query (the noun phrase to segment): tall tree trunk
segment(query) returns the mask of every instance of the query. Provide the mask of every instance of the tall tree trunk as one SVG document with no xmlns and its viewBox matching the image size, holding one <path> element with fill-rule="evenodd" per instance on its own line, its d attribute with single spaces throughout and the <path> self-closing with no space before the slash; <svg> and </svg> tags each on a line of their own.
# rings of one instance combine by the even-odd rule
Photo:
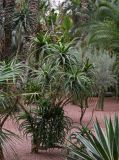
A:
<svg viewBox="0 0 119 160">
<path fill-rule="evenodd" d="M 2 26 L 3 18 L 3 0 L 0 0 L 0 26 Z M 0 36 L 1 34 L 1 29 L 0 31 Z"/>
<path fill-rule="evenodd" d="M 2 59 L 9 58 L 12 54 L 11 43 L 12 45 L 12 33 L 13 19 L 14 10 L 15 4 L 15 0 L 4 0 L 5 4 L 5 21 L 4 26 L 5 38 L 4 43 L 5 43 L 4 47 L 4 51 L 2 57 L 1 57 Z"/>
<path fill-rule="evenodd" d="M 82 13 L 80 17 L 80 21 L 82 25 L 84 25 L 88 22 L 89 18 L 88 12 L 89 10 L 88 6 L 89 4 L 89 0 L 81 0 L 81 13 Z M 85 39 L 87 35 L 86 31 L 85 34 L 84 32 L 81 36 L 81 38 L 82 44 L 81 42 L 82 47 L 86 45 L 86 43 Z"/>
<path fill-rule="evenodd" d="M 39 0 L 29 0 L 29 6 L 30 16 L 29 14 L 30 18 L 30 31 L 31 35 L 35 35 L 37 32 L 37 26 L 38 22 L 37 24 L 38 12 L 38 4 Z M 36 65 L 35 68 L 38 69 L 38 65 L 37 64 L 39 61 L 39 51 L 36 51 L 35 56 L 35 61 Z M 37 49 L 37 46 L 36 47 Z"/>
<path fill-rule="evenodd" d="M 35 34 L 37 31 L 37 24 L 38 10 L 38 4 L 39 0 L 29 0 L 28 2 L 30 14 L 29 13 L 30 23 L 30 28 L 31 34 Z"/>
<path fill-rule="evenodd" d="M 87 21 L 89 17 L 88 14 L 88 10 L 89 0 L 81 0 L 81 11 L 82 9 L 81 21 L 82 23 L 86 23 L 86 21 Z"/>
<path fill-rule="evenodd" d="M 0 0 L 0 57 L 1 57 L 4 45 L 4 41 L 2 40 L 4 40 L 4 36 L 3 23 L 3 0 Z"/>
</svg>

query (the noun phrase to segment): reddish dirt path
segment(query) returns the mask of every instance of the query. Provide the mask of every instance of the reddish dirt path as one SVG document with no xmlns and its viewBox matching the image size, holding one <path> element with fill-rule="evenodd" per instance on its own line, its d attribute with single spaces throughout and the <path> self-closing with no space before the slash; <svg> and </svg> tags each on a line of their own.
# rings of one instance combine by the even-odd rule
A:
<svg viewBox="0 0 119 160">
<path fill-rule="evenodd" d="M 30 138 L 27 139 L 22 137 L 22 134 L 21 137 L 22 138 L 19 142 L 19 140 L 14 140 L 14 146 L 12 143 L 11 146 L 16 149 L 15 150 L 16 154 L 17 152 L 16 160 L 64 160 L 63 156 L 62 155 L 63 152 L 59 150 L 56 150 L 48 152 L 43 151 L 39 152 L 40 153 L 36 155 L 30 153 Z M 105 103 L 105 108 L 103 112 L 101 111 L 95 111 L 93 116 L 94 120 L 96 116 L 103 127 L 103 120 L 104 116 L 111 116 L 113 117 L 115 111 L 119 116 L 119 102 L 117 102 L 117 100 L 113 98 L 106 98 Z M 80 112 L 80 108 L 76 106 L 72 105 L 69 105 L 65 107 L 66 115 L 67 115 L 72 118 L 74 122 L 79 122 Z M 88 122 L 92 114 L 92 111 L 94 107 L 95 109 L 96 102 L 96 98 L 94 98 L 90 100 L 90 106 L 87 110 L 84 117 L 83 122 L 86 123 Z M 15 131 L 16 134 L 19 134 L 19 132 L 16 126 L 12 121 L 8 121 L 5 126 L 8 129 Z M 11 152 L 10 146 L 9 148 L 7 144 L 7 150 L 8 152 L 6 154 L 6 160 L 14 160 L 14 153 L 12 150 Z"/>
</svg>

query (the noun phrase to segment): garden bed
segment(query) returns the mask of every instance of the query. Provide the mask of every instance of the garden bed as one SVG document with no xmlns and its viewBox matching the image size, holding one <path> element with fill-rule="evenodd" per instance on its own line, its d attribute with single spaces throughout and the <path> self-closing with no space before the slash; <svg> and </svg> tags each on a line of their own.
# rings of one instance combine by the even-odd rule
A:
<svg viewBox="0 0 119 160">
<path fill-rule="evenodd" d="M 63 151 L 60 149 L 51 149 L 47 151 L 39 151 L 39 154 L 31 154 L 30 151 L 30 138 L 23 138 L 20 134 L 21 140 L 14 140 L 15 143 L 14 144 L 15 150 L 17 154 L 17 160 L 40 160 L 38 159 L 45 160 L 63 160 Z M 103 127 L 103 119 L 105 115 L 109 116 L 113 116 L 115 112 L 119 115 L 119 104 L 116 99 L 112 98 L 106 98 L 105 103 L 105 107 L 104 111 L 95 111 L 93 117 L 95 118 L 96 116 Z M 73 120 L 75 122 L 79 122 L 80 114 L 80 108 L 76 106 L 70 105 L 69 105 L 64 108 L 65 110 L 66 115 L 70 116 Z M 90 118 L 92 114 L 92 111 L 96 103 L 96 98 L 92 98 L 94 99 L 91 99 L 89 105 L 90 103 L 90 108 L 88 108 L 85 114 L 83 121 L 85 123 L 87 123 Z M 16 124 L 11 120 L 9 120 L 5 125 L 6 128 L 12 130 L 13 132 L 14 130 L 16 134 L 19 134 Z M 10 149 L 9 149 L 7 154 L 6 155 L 6 160 L 13 160 L 13 151 Z"/>
</svg>

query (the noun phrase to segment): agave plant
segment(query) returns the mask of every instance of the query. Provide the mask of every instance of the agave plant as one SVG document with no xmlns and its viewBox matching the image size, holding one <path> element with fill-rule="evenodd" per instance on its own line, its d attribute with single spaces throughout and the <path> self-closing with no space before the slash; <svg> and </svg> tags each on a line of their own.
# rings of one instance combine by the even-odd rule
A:
<svg viewBox="0 0 119 160">
<path fill-rule="evenodd" d="M 82 129 L 83 133 L 83 135 L 82 136 L 81 132 L 74 133 L 76 139 L 78 143 L 76 145 L 72 143 L 71 146 L 68 147 L 69 151 L 68 159 L 73 160 L 81 160 L 79 159 L 86 160 L 115 160 L 119 159 L 119 124 L 117 115 L 115 115 L 114 122 L 113 121 L 111 118 L 105 118 L 104 123 L 105 121 L 105 126 L 104 130 L 103 127 L 102 129 L 98 121 L 94 122 L 93 131 L 90 132 L 84 128 Z"/>
</svg>

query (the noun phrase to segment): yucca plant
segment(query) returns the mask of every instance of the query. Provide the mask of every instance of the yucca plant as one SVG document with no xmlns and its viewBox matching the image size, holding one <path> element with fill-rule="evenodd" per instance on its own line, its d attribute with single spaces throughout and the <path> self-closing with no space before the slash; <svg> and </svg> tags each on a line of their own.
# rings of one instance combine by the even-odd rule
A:
<svg viewBox="0 0 119 160">
<path fill-rule="evenodd" d="M 90 133 L 88 130 L 84 130 L 85 128 L 81 131 L 86 134 L 82 134 L 85 136 L 82 136 L 81 132 L 74 133 L 76 139 L 78 143 L 78 144 L 74 145 L 76 144 L 71 143 L 71 146 L 68 147 L 69 152 L 68 159 L 71 160 L 110 160 L 118 160 L 119 158 L 119 127 L 118 116 L 116 115 L 115 114 L 114 121 L 110 118 L 108 120 L 107 116 L 104 121 L 105 123 L 105 128 L 102 129 L 98 121 L 94 122 L 93 129 Z"/>
</svg>

